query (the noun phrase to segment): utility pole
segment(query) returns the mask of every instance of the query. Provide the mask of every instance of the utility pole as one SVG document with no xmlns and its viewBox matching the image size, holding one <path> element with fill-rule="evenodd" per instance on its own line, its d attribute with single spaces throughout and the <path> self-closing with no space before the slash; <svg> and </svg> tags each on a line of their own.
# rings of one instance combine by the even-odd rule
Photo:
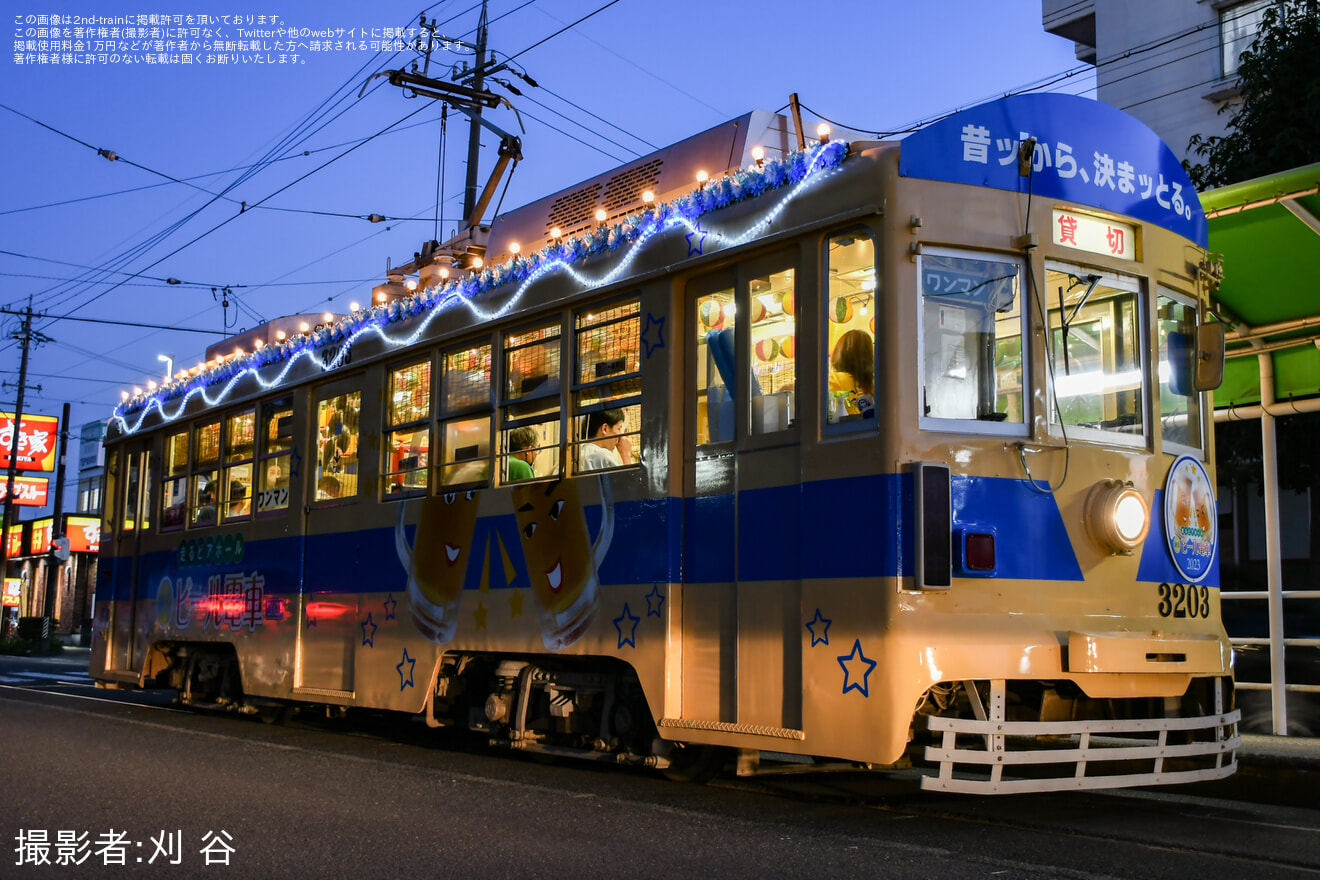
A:
<svg viewBox="0 0 1320 880">
<path fill-rule="evenodd" d="M 8 452 L 9 464 L 5 484 L 6 488 L 3 518 L 0 522 L 0 575 L 8 575 L 8 537 L 14 511 L 14 484 L 18 468 L 18 451 L 27 385 L 26 381 L 30 348 L 33 341 L 42 342 L 50 340 L 44 334 L 34 333 L 31 328 L 32 314 L 32 299 L 31 294 L 23 316 L 21 329 L 12 336 L 21 343 L 21 358 L 16 401 Z M 40 391 L 40 385 L 34 389 Z"/>
<path fill-rule="evenodd" d="M 521 140 L 483 117 L 483 108 L 494 108 L 503 103 L 513 109 L 507 100 L 485 89 L 488 81 L 501 85 L 516 95 L 522 94 L 509 83 L 495 76 L 505 69 L 534 87 L 537 83 L 529 76 L 492 57 L 488 58 L 488 14 L 486 0 L 482 1 L 476 44 L 437 35 L 435 21 L 427 22 L 423 13 L 420 26 L 428 32 L 425 44 L 426 65 L 419 72 L 417 61 L 413 62 L 411 70 L 382 71 L 371 76 L 387 76 L 390 83 L 405 90 L 409 97 L 426 97 L 439 100 L 468 116 L 470 122 L 464 207 L 464 232 L 476 257 L 484 254 L 485 238 L 473 235 L 504 173 L 522 159 Z M 452 68 L 450 82 L 429 76 L 431 54 L 438 43 L 445 48 L 464 47 L 474 51 L 475 64 L 469 67 L 465 64 Z M 481 131 L 483 127 L 500 136 L 499 156 L 484 190 L 478 195 L 478 182 Z M 423 52 L 420 36 L 415 48 Z M 358 95 L 367 91 L 365 83 Z"/>
<path fill-rule="evenodd" d="M 463 218 L 472 217 L 477 198 L 482 106 L 478 102 L 470 112 L 469 136 Z M 488 27 L 487 1 L 483 0 L 476 39 L 476 61 L 469 86 L 476 92 L 484 92 Z"/>
<path fill-rule="evenodd" d="M 48 559 L 43 614 L 45 621 L 41 643 L 40 653 L 48 653 L 50 646 L 52 620 L 54 615 L 56 594 L 59 584 L 58 572 L 69 555 L 67 536 L 60 531 L 57 538 L 52 539 L 52 550 Z M 67 451 L 71 405 L 66 401 L 63 405 L 58 441 L 56 483 L 53 513 L 52 536 L 60 527 L 63 514 L 63 500 L 65 484 Z"/>
</svg>

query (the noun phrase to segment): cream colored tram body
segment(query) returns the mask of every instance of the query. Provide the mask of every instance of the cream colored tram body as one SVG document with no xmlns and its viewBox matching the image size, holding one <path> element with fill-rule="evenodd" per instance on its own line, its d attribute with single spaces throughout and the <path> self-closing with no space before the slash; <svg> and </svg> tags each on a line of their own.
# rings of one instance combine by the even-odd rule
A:
<svg viewBox="0 0 1320 880">
<path fill-rule="evenodd" d="M 1238 742 L 1229 645 L 1220 620 L 1208 386 L 1215 381 L 1203 215 L 1172 154 L 1134 119 L 1084 99 L 1027 95 L 968 110 L 899 142 L 802 143 L 779 116 L 755 112 L 423 251 L 353 316 L 275 321 L 214 352 L 205 368 L 122 406 L 112 421 L 92 674 L 108 686 L 174 686 L 186 702 L 270 714 L 296 704 L 420 713 L 430 725 L 480 731 L 512 748 L 659 766 L 677 778 L 701 776 L 735 753 L 740 773 L 812 766 L 923 767 L 926 788 L 991 792 L 1182 782 L 1231 774 Z"/>
</svg>

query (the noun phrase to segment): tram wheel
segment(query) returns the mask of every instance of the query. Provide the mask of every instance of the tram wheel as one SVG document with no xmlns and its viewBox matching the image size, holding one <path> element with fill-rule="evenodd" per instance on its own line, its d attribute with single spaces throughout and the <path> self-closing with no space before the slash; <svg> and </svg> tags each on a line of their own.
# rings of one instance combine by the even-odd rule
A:
<svg viewBox="0 0 1320 880">
<path fill-rule="evenodd" d="M 724 767 L 728 758 L 728 749 L 708 745 L 676 744 L 671 753 L 669 766 L 662 770 L 663 776 L 672 781 L 685 783 L 704 784 L 714 778 Z"/>
<path fill-rule="evenodd" d="M 292 707 L 276 705 L 278 706 L 262 706 L 257 713 L 258 718 L 265 724 L 270 725 L 282 725 L 288 721 L 292 714 Z"/>
</svg>

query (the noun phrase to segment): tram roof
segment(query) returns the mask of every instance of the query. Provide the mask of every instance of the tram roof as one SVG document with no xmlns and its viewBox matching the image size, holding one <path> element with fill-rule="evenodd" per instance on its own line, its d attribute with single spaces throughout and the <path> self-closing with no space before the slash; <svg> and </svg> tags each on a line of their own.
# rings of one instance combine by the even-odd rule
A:
<svg viewBox="0 0 1320 880">
<path fill-rule="evenodd" d="M 1224 279 L 1215 298 L 1220 314 L 1236 326 L 1230 336 L 1224 383 L 1215 394 L 1216 407 L 1256 404 L 1261 400 L 1258 358 L 1233 354 L 1260 351 L 1252 342 L 1262 342 L 1272 357 L 1276 399 L 1281 401 L 1320 395 L 1320 286 L 1315 279 L 1320 266 L 1320 162 L 1200 193 L 1200 200 L 1209 222 L 1209 250 L 1223 255 Z"/>
</svg>

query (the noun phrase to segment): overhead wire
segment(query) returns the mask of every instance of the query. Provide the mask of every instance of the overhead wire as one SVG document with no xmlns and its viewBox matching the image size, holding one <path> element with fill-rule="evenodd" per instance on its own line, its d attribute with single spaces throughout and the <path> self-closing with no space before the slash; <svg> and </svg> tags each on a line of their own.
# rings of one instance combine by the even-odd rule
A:
<svg viewBox="0 0 1320 880">
<path fill-rule="evenodd" d="M 117 269 L 110 269 L 110 267 L 124 265 L 138 253 L 144 253 L 158 242 L 163 240 L 175 231 L 182 227 L 184 223 L 196 216 L 207 207 L 214 202 L 214 197 L 212 201 L 193 212 L 180 221 L 177 221 L 154 235 L 125 251 L 121 252 L 119 256 L 111 259 L 101 267 L 90 270 L 94 272 L 117 271 Z M 275 148 L 266 151 L 261 160 L 246 167 L 240 175 L 221 192 L 229 192 L 243 181 L 249 179 L 255 174 L 267 167 L 275 161 L 279 161 L 282 157 L 277 157 L 273 156 Z M 290 134 L 285 136 L 280 143 L 284 143 L 289 142 L 290 138 L 295 133 L 310 120 L 314 120 L 317 114 L 335 95 L 346 87 L 341 85 L 339 88 L 332 92 L 330 96 L 323 100 L 320 105 L 304 117 L 303 123 L 294 127 Z M 346 85 L 355 82 L 361 72 L 369 65 L 370 60 L 357 70 L 359 71 L 347 81 Z M 100 293 L 83 303 L 85 305 L 105 295 L 109 290 Z M 147 267 L 148 269 L 178 252 L 177 250 Z M 380 132 L 360 142 L 359 144 L 368 142 L 378 136 Z M 423 15 L 432 9 L 442 4 L 438 3 L 424 10 Z M 272 197 L 287 188 L 287 185 L 266 198 Z M 399 53 L 395 52 L 389 56 L 383 64 L 387 62 Z M 208 231 L 204 235 L 214 231 L 224 224 L 222 223 Z M 141 272 L 136 273 L 128 273 L 130 278 L 139 276 Z M 103 356 L 84 351 L 84 353 L 92 354 L 92 358 L 98 358 Z M 312 172 L 325 167 L 331 163 L 327 162 Z M 336 157 L 336 159 L 341 157 L 352 151 L 350 150 Z M 305 179 L 309 175 L 304 175 L 297 180 Z M 70 345 L 69 347 L 77 351 L 76 347 Z M 237 298 L 235 302 L 241 302 L 241 298 Z M 315 130 L 320 131 L 324 126 L 324 125 Z M 405 119 L 415 114 L 409 114 Z M 47 291 L 43 291 L 43 294 L 49 292 L 49 288 Z M 336 103 L 343 100 L 342 95 L 341 98 Z M 341 114 L 337 114 L 335 118 L 342 114 L 341 110 Z M 304 138 L 311 135 L 304 135 Z M 336 161 L 333 158 L 331 162 Z M 198 240 L 194 238 L 193 242 Z M 122 286 L 122 283 L 116 286 Z M 114 289 L 114 286 L 109 289 Z"/>
<path fill-rule="evenodd" d="M 363 70 L 369 67 L 372 59 L 368 59 L 353 75 L 336 89 L 315 108 L 304 117 L 303 121 L 293 127 L 276 146 L 268 150 L 260 161 L 248 167 L 232 182 L 222 190 L 220 195 L 226 194 L 276 160 L 273 155 L 280 146 L 305 129 L 329 103 L 331 107 L 343 101 L 348 92 L 330 104 L 335 95 L 358 80 Z M 215 202 L 215 198 L 181 220 L 175 223 L 111 261 L 110 265 L 124 265 L 139 253 L 144 253 Z M 303 134 L 304 138 L 324 128 L 324 124 L 309 134 Z M 389 56 L 382 64 L 396 56 L 397 51 Z M 332 121 L 345 111 L 341 111 L 328 121 Z M 434 4 L 430 9 L 441 4 Z"/>
<path fill-rule="evenodd" d="M 1209 43 L 1188 55 L 1142 69 L 1137 72 L 1106 81 L 1106 85 L 1125 81 L 1134 77 L 1176 64 L 1218 47 L 1218 29 L 1226 22 L 1235 22 L 1248 15 L 1248 11 L 1225 10 L 1224 17 L 1192 26 L 1172 34 L 1163 35 L 1113 56 L 1093 63 L 1085 63 L 1017 87 L 994 97 L 1005 97 L 1046 90 L 1053 86 L 1082 74 L 1101 71 L 1112 66 L 1119 66 L 1152 52 L 1191 38 Z M 983 103 L 990 98 L 983 98 L 964 105 L 888 130 L 871 126 L 854 126 L 826 117 L 802 104 L 815 117 L 841 128 L 858 132 L 875 132 L 879 138 L 908 134 L 955 114 L 966 107 Z M 1193 88 L 1218 83 L 1220 79 L 1212 79 L 1178 89 L 1160 96 L 1127 105 L 1123 109 Z"/>
</svg>

